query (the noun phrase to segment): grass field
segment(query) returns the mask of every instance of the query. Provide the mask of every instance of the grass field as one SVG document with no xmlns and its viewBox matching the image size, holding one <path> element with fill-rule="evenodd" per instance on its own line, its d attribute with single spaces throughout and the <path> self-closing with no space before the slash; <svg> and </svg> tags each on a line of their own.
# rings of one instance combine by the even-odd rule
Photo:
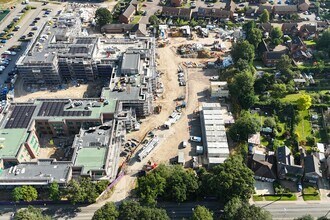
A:
<svg viewBox="0 0 330 220">
<path fill-rule="evenodd" d="M 140 20 L 142 16 L 134 16 L 134 18 L 131 23 L 132 24 L 137 24 Z"/>
<path fill-rule="evenodd" d="M 294 194 L 290 194 L 292 195 L 287 196 L 289 195 L 283 195 L 282 197 L 279 195 L 270 196 L 266 196 L 264 197 L 266 201 L 295 201 L 297 200 L 297 196 Z"/>
<path fill-rule="evenodd" d="M 264 201 L 264 197 L 259 195 L 253 195 L 253 201 Z"/>
<path fill-rule="evenodd" d="M 302 120 L 301 120 L 297 126 L 296 131 L 298 135 L 298 139 L 299 141 L 304 140 L 306 140 L 306 137 L 310 135 L 311 135 L 311 131 L 312 129 L 311 124 L 309 118 L 310 118 L 308 109 L 304 111 L 300 111 L 299 113 Z"/>
<path fill-rule="evenodd" d="M 5 10 L 1 12 L 0 13 L 0 22 L 3 21 L 1 20 L 5 18 L 7 14 L 9 14 L 10 11 L 8 10 L 9 11 Z M 1 3 L 1 0 L 0 1 Z"/>
<path fill-rule="evenodd" d="M 305 201 L 316 200 L 320 200 L 320 195 L 317 189 L 313 187 L 307 187 L 303 189 L 303 198 Z M 309 195 L 304 195 L 307 194 Z"/>
<path fill-rule="evenodd" d="M 312 40 L 308 40 L 306 41 L 303 42 L 308 46 L 311 46 L 316 45 L 316 42 Z"/>
</svg>

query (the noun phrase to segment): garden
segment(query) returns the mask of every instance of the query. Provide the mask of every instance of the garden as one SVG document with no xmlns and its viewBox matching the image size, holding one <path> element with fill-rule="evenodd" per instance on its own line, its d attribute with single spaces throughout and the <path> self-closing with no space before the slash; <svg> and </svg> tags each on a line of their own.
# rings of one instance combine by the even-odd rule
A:
<svg viewBox="0 0 330 220">
<path fill-rule="evenodd" d="M 316 200 L 320 200 L 320 196 L 319 192 L 315 187 L 309 186 L 303 189 L 303 197 L 304 201 Z"/>
</svg>

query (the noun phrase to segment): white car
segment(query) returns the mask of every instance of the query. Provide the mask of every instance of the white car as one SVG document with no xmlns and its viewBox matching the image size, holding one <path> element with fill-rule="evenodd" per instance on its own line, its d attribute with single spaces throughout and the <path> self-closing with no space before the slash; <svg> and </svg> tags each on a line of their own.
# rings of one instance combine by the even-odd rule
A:
<svg viewBox="0 0 330 220">
<path fill-rule="evenodd" d="M 201 142 L 202 138 L 197 136 L 191 136 L 190 139 L 191 141 L 196 142 Z"/>
<path fill-rule="evenodd" d="M 11 51 L 11 55 L 16 55 L 17 53 L 13 51 Z"/>
</svg>

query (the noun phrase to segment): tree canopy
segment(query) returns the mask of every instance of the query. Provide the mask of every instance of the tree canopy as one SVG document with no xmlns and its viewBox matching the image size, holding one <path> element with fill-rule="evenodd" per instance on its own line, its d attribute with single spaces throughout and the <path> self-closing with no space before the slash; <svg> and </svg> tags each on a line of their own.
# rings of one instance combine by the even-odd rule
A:
<svg viewBox="0 0 330 220">
<path fill-rule="evenodd" d="M 309 109 L 312 104 L 312 100 L 311 96 L 306 94 L 302 94 L 298 100 L 296 101 L 297 103 L 298 110 L 305 110 Z"/>
<path fill-rule="evenodd" d="M 59 184 L 55 181 L 53 182 L 52 182 L 49 188 L 49 198 L 54 201 L 60 200 L 60 193 Z"/>
<path fill-rule="evenodd" d="M 149 18 L 149 23 L 152 25 L 159 25 L 160 22 L 159 21 L 158 17 L 155 15 L 151 15 Z"/>
<path fill-rule="evenodd" d="M 15 214 L 14 219 L 15 220 L 51 220 L 51 217 L 46 215 L 44 215 L 42 214 L 42 210 L 38 208 L 36 208 L 32 206 L 28 206 L 28 208 L 25 208 L 21 209 Z"/>
<path fill-rule="evenodd" d="M 284 72 L 288 71 L 287 70 L 292 68 L 292 59 L 287 55 L 282 55 L 280 59 L 276 65 L 276 67 L 279 71 Z"/>
<path fill-rule="evenodd" d="M 317 47 L 317 49 L 322 50 L 328 53 L 329 56 L 330 54 L 330 43 L 329 45 L 330 39 L 330 28 L 323 32 L 323 33 L 319 39 L 318 40 L 316 45 Z"/>
<path fill-rule="evenodd" d="M 270 16 L 268 10 L 264 9 L 261 15 L 260 16 L 260 21 L 261 23 L 265 23 L 269 22 L 270 18 Z"/>
<path fill-rule="evenodd" d="M 12 193 L 13 199 L 15 201 L 20 201 L 20 200 L 29 202 L 32 201 L 36 200 L 38 197 L 38 193 L 36 189 L 32 186 L 23 186 L 19 187 L 15 187 Z"/>
<path fill-rule="evenodd" d="M 260 131 L 260 122 L 251 116 L 251 114 L 247 111 L 243 111 L 241 114 L 241 115 L 231 127 L 230 126 L 229 132 L 229 136 L 235 141 L 247 141 L 248 137 L 253 134 L 254 134 L 259 131 Z"/>
<path fill-rule="evenodd" d="M 246 202 L 251 196 L 254 191 L 254 175 L 252 171 L 245 165 L 241 157 L 236 155 L 229 158 L 223 163 L 216 166 L 211 169 L 210 172 L 205 172 L 199 176 L 201 176 L 202 184 L 209 188 L 209 194 L 217 196 L 220 201 L 225 202 L 229 201 L 231 198 L 236 197 Z"/>
<path fill-rule="evenodd" d="M 198 188 L 198 180 L 194 173 L 189 170 L 188 171 L 184 170 L 181 166 L 175 166 L 167 167 L 161 164 L 156 170 L 148 175 L 143 177 L 138 178 L 138 184 L 137 191 L 141 202 L 148 205 L 152 206 L 156 204 L 156 200 L 159 196 L 171 201 L 181 202 L 185 201 L 194 195 Z"/>
<path fill-rule="evenodd" d="M 276 28 L 273 28 L 270 34 L 272 42 L 276 45 L 278 45 L 282 43 L 283 32 L 282 31 L 279 27 L 274 27 Z"/>
<path fill-rule="evenodd" d="M 281 98 L 285 96 L 287 92 L 287 89 L 285 84 L 283 83 L 277 83 L 272 86 L 272 91 L 271 93 L 273 98 Z"/>
<path fill-rule="evenodd" d="M 213 213 L 208 210 L 205 206 L 197 206 L 194 210 L 193 214 L 191 219 L 194 220 L 213 220 Z"/>
<path fill-rule="evenodd" d="M 256 97 L 254 93 L 254 78 L 250 72 L 246 71 L 238 73 L 234 76 L 233 80 L 229 84 L 229 88 L 231 96 L 236 100 L 241 107 L 243 109 L 247 109 L 251 107 L 255 102 L 256 101 Z"/>
<path fill-rule="evenodd" d="M 101 27 L 100 28 L 105 25 L 111 23 L 112 19 L 112 15 L 110 11 L 106 8 L 102 7 L 103 8 L 98 8 L 95 13 L 95 19 L 97 26 Z"/>
<path fill-rule="evenodd" d="M 125 201 L 120 205 L 119 210 L 119 219 L 122 220 L 139 220 L 143 219 L 154 220 L 169 220 L 169 218 L 165 210 L 164 209 L 154 208 L 142 206 L 137 202 L 133 201 Z"/>
<path fill-rule="evenodd" d="M 119 212 L 116 207 L 114 203 L 112 202 L 108 202 L 99 209 L 95 212 L 92 218 L 92 220 L 114 220 L 118 219 L 119 215 Z"/>
<path fill-rule="evenodd" d="M 246 60 L 250 63 L 254 60 L 255 54 L 255 50 L 253 45 L 251 44 L 246 40 L 242 41 L 240 41 L 232 45 L 231 55 L 235 63 L 241 58 L 241 59 Z"/>
<path fill-rule="evenodd" d="M 226 204 L 224 208 L 224 214 L 223 219 L 226 220 L 238 219 L 251 220 L 270 220 L 272 219 L 271 214 L 267 211 L 261 208 L 254 205 L 250 206 L 248 202 L 241 201 L 240 199 L 234 197 L 227 203 Z"/>
<path fill-rule="evenodd" d="M 248 34 L 247 35 L 247 39 L 251 45 L 252 44 L 255 47 L 253 48 L 257 48 L 259 44 L 262 40 L 262 31 L 260 29 L 256 28 L 252 28 Z"/>
</svg>

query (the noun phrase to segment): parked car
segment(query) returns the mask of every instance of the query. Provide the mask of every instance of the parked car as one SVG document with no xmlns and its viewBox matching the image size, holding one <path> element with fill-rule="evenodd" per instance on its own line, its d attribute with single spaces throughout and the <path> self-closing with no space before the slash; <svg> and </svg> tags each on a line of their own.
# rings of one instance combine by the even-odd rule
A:
<svg viewBox="0 0 330 220">
<path fill-rule="evenodd" d="M 202 138 L 197 136 L 191 136 L 190 139 L 191 141 L 196 142 L 201 142 L 202 140 Z"/>
<path fill-rule="evenodd" d="M 209 3 L 208 2 L 207 7 L 214 7 L 214 4 L 213 3 Z"/>
</svg>

